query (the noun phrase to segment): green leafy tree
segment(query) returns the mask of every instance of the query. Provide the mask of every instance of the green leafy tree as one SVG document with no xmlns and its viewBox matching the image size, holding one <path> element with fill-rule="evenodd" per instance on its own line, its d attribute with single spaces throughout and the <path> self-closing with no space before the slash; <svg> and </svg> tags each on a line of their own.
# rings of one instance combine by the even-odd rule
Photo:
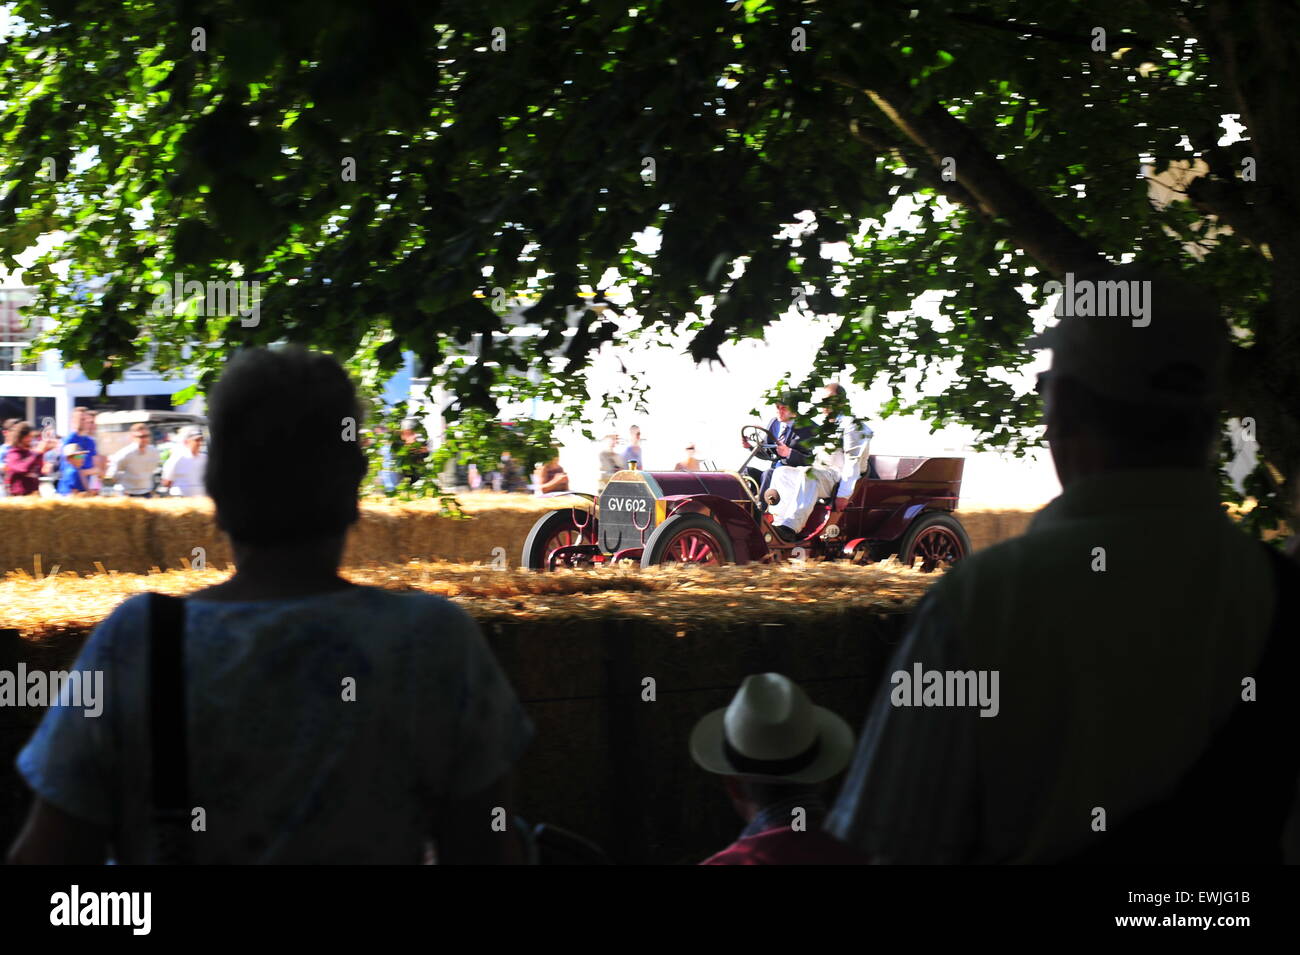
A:
<svg viewBox="0 0 1300 955">
<path fill-rule="evenodd" d="M 689 329 L 693 356 L 710 359 L 724 342 L 756 336 L 791 307 L 836 317 L 819 362 L 895 388 L 887 412 L 902 411 L 902 382 L 955 365 L 956 382 L 929 388 L 913 410 L 980 429 L 985 446 L 1019 451 L 1035 440 L 1038 400 L 1007 382 L 1029 357 L 1024 345 L 1045 281 L 1128 257 L 1187 274 L 1214 291 L 1237 332 L 1227 412 L 1254 419 L 1264 466 L 1254 480 L 1264 524 L 1300 462 L 1300 231 L 1294 227 L 1300 203 L 1300 12 L 1291 0 L 1143 0 L 820 3 L 629 3 L 599 0 L 400 2 L 218 0 L 172 5 L 116 0 L 13 3 L 21 27 L 0 55 L 5 104 L 0 120 L 0 261 L 8 267 L 43 234 L 60 229 L 66 238 L 27 272 L 42 294 L 37 309 L 60 320 L 52 343 L 107 382 L 155 345 L 160 364 L 194 361 L 210 377 L 231 347 L 294 339 L 350 356 L 378 331 L 377 362 L 391 371 L 407 347 L 469 407 L 496 408 L 496 385 L 533 367 L 573 402 L 589 355 L 618 336 Z M 261 282 L 261 322 L 251 325 L 188 302 L 157 310 L 154 282 L 186 279 Z M 1139 174 L 1177 168 L 1195 168 L 1177 202 L 1153 203 Z M 498 302 L 529 291 L 537 296 L 526 315 L 539 335 L 513 337 Z M 57 265 L 109 280 L 86 301 L 75 301 Z M 901 199 L 913 203 L 910 228 L 888 231 L 883 220 Z M 1249 138 L 1222 146 L 1221 115 L 1235 113 Z M 941 297 L 942 323 L 926 321 L 913 304 L 924 294 Z M 446 362 L 473 342 L 478 361 Z M 630 305 L 605 297 L 615 286 L 631 291 Z M 653 252 L 635 240 L 649 229 L 659 239 Z"/>
<path fill-rule="evenodd" d="M 535 466 L 547 462 L 556 454 L 554 435 L 555 422 L 551 420 L 522 418 L 510 421 L 502 421 L 483 409 L 469 409 L 450 422 L 442 442 L 432 456 L 434 471 L 440 475 L 449 463 L 465 466 L 474 463 L 484 477 L 497 468 L 503 454 L 509 453 L 521 472 L 523 479 L 528 481 Z"/>
<path fill-rule="evenodd" d="M 404 441 L 401 424 L 410 414 L 401 404 L 386 408 L 380 403 L 371 418 L 370 442 L 365 448 L 369 465 L 365 488 L 374 493 L 404 501 L 435 497 L 439 499 L 442 513 L 447 516 L 463 516 L 455 495 L 445 488 L 439 478 L 439 468 L 434 455 L 429 450 L 429 442 L 422 436 L 410 445 Z M 382 477 L 386 469 L 397 475 L 396 486 L 390 489 L 383 484 Z"/>
</svg>

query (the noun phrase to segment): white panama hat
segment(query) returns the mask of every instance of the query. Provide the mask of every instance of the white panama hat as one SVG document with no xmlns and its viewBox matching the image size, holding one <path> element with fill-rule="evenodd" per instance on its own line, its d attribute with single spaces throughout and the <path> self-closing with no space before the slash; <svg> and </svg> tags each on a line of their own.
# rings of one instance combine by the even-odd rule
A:
<svg viewBox="0 0 1300 955">
<path fill-rule="evenodd" d="M 752 779 L 814 784 L 830 779 L 846 768 L 854 752 L 854 732 L 836 713 L 812 703 L 803 689 L 787 677 L 773 672 L 746 677 L 728 707 L 710 712 L 697 723 L 690 736 L 690 752 L 696 763 L 711 773 Z"/>
</svg>

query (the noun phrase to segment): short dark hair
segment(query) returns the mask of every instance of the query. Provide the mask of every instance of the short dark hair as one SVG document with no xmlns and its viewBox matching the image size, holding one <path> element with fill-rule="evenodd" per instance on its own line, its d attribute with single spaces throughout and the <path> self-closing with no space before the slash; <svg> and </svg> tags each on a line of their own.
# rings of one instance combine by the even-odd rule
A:
<svg viewBox="0 0 1300 955">
<path fill-rule="evenodd" d="M 1219 427 L 1219 413 L 1212 408 L 1168 407 L 1125 401 L 1103 396 L 1077 379 L 1067 375 L 1054 376 L 1055 407 L 1053 413 L 1057 426 L 1069 431 L 1082 427 L 1100 436 L 1109 453 L 1109 465 L 1116 467 L 1205 467 L 1210 463 Z"/>
<path fill-rule="evenodd" d="M 36 428 L 31 422 L 16 419 L 11 429 L 13 433 L 12 443 L 15 447 L 21 445 L 22 440 Z"/>
<path fill-rule="evenodd" d="M 345 418 L 352 418 L 353 432 L 358 434 L 363 417 L 354 385 L 335 358 L 296 346 L 272 349 L 262 348 L 239 351 L 231 360 L 209 396 L 209 427 L 212 438 L 205 483 L 217 509 L 218 524 L 236 542 L 272 544 L 342 535 L 358 517 L 358 486 L 366 471 L 366 461 L 358 440 L 345 440 Z M 265 488 L 255 476 L 264 472 L 267 462 L 279 460 L 290 450 L 304 452 L 311 466 L 305 480 L 287 495 Z"/>
</svg>

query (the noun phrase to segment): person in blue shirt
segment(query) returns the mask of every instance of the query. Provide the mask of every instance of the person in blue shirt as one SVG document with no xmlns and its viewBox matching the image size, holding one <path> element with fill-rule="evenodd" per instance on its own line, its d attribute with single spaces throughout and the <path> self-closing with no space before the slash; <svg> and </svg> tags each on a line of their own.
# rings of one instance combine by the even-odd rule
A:
<svg viewBox="0 0 1300 955">
<path fill-rule="evenodd" d="M 633 425 L 629 430 L 630 439 L 622 454 L 623 467 L 630 468 L 635 464 L 636 469 L 643 469 L 643 451 L 641 445 L 641 432 L 639 426 Z"/>
<path fill-rule="evenodd" d="M 80 495 L 85 494 L 87 489 L 83 479 L 88 453 L 75 443 L 70 442 L 63 447 L 63 461 L 56 487 L 56 491 L 60 496 Z"/>
<path fill-rule="evenodd" d="M 80 468 L 81 490 L 88 490 L 91 483 L 89 479 L 92 473 L 98 473 L 99 461 L 96 441 L 91 435 L 95 427 L 94 413 L 84 408 L 74 408 L 72 425 L 73 429 L 63 445 L 61 460 L 61 467 L 67 463 L 69 445 L 75 445 L 86 454 Z"/>
<path fill-rule="evenodd" d="M 396 493 L 403 475 L 395 468 L 395 459 L 390 438 L 386 428 L 381 430 L 382 425 L 375 428 L 377 439 L 381 441 L 381 457 L 382 465 L 379 475 L 380 484 L 387 493 Z"/>
</svg>

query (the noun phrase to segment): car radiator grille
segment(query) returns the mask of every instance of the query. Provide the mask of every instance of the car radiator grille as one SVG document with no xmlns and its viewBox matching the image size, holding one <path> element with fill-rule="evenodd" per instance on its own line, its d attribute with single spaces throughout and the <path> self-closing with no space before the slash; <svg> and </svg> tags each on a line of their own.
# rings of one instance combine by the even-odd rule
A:
<svg viewBox="0 0 1300 955">
<path fill-rule="evenodd" d="M 646 484 L 639 482 L 621 481 L 608 484 L 600 497 L 599 510 L 599 539 L 602 549 L 609 554 L 630 547 L 640 547 L 653 531 L 656 512 L 656 498 Z M 645 528 L 643 533 L 638 527 Z"/>
</svg>

